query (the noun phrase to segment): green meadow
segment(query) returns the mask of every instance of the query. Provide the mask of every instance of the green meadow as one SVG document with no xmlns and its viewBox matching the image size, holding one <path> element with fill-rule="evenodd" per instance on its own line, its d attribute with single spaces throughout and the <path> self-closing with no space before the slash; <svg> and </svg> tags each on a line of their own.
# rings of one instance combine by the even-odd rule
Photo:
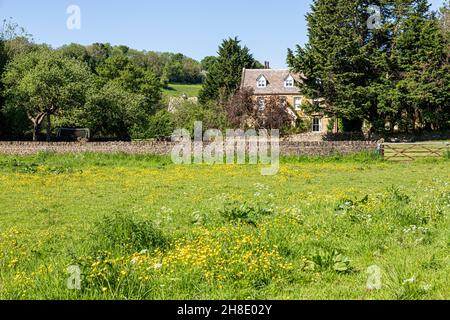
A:
<svg viewBox="0 0 450 320">
<path fill-rule="evenodd" d="M 448 282 L 450 272 L 449 247 L 450 175 L 448 158 L 404 163 L 385 162 L 371 155 L 303 159 L 283 158 L 278 176 L 261 176 L 259 166 L 211 165 L 176 166 L 166 157 L 87 154 L 73 155 L 42 154 L 25 157 L 0 156 L 0 299 L 400 299 L 413 300 L 450 298 Z"/>
<path fill-rule="evenodd" d="M 163 94 L 164 96 L 173 97 L 180 97 L 185 94 L 189 97 L 197 97 L 202 87 L 201 83 L 197 85 L 195 84 L 169 84 L 169 86 L 168 87 L 163 89 Z"/>
</svg>

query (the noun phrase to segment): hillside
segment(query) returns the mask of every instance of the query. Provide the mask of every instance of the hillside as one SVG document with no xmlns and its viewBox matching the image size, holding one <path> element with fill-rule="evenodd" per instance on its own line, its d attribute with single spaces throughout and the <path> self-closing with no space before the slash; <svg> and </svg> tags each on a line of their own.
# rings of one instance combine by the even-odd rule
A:
<svg viewBox="0 0 450 320">
<path fill-rule="evenodd" d="M 164 96 L 173 97 L 178 97 L 183 95 L 184 94 L 188 95 L 188 97 L 197 97 L 203 85 L 199 84 L 170 84 L 169 87 L 164 89 L 163 92 Z"/>
</svg>

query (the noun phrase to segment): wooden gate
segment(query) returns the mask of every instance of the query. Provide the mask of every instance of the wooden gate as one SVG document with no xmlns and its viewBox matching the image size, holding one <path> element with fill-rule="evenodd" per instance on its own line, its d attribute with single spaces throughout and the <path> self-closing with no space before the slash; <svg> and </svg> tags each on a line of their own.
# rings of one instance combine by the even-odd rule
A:
<svg viewBox="0 0 450 320">
<path fill-rule="evenodd" d="M 423 158 L 433 158 L 431 157 L 440 158 L 447 156 L 450 152 L 450 143 L 430 143 L 385 143 L 381 144 L 380 148 L 380 152 L 384 159 L 390 161 L 412 161 Z"/>
</svg>

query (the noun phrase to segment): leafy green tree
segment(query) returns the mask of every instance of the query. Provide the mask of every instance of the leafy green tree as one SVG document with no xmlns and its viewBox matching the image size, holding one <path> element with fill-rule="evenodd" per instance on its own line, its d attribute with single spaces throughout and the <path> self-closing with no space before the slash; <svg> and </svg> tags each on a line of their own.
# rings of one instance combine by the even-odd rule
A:
<svg viewBox="0 0 450 320">
<path fill-rule="evenodd" d="M 150 71 L 148 71 L 138 66 L 126 57 L 122 56 L 116 56 L 109 58 L 97 68 L 97 72 L 101 79 L 103 84 L 112 81 L 126 90 L 130 92 L 143 95 L 146 101 L 145 106 L 146 112 L 150 114 L 154 113 L 158 108 L 162 97 L 161 84 L 159 79 Z"/>
<path fill-rule="evenodd" d="M 13 60 L 17 55 L 28 53 L 32 51 L 36 50 L 40 47 L 48 48 L 44 45 L 39 46 L 34 44 L 32 36 L 22 27 L 21 27 L 16 23 L 11 20 L 3 20 L 3 23 L 0 29 L 0 40 L 3 41 L 4 49 L 4 53 L 6 56 L 6 61 Z"/>
<path fill-rule="evenodd" d="M 165 67 L 171 60 L 171 55 L 168 53 L 159 53 L 150 51 L 145 53 L 144 56 L 139 59 L 142 62 L 138 65 L 140 65 L 146 69 L 147 70 L 151 71 L 156 75 L 161 78 L 163 78 L 163 75 Z"/>
<path fill-rule="evenodd" d="M 193 133 L 195 121 L 203 121 L 203 129 L 215 129 L 224 130 L 229 127 L 227 115 L 222 106 L 213 101 L 210 101 L 205 104 L 201 104 L 186 100 L 179 106 L 178 106 L 173 115 L 173 120 L 175 124 L 176 128 L 184 128 Z"/>
<path fill-rule="evenodd" d="M 165 79 L 165 83 L 166 85 L 170 83 L 180 83 L 184 82 L 183 66 L 181 62 L 177 61 L 177 62 L 168 63 L 164 68 L 163 73 L 163 78 Z"/>
<path fill-rule="evenodd" d="M 146 138 L 153 138 L 166 137 L 171 136 L 176 128 L 174 123 L 173 114 L 169 112 L 165 109 L 163 109 L 154 114 L 150 119 L 148 127 L 149 127 L 146 133 Z"/>
<path fill-rule="evenodd" d="M 31 42 L 28 38 L 22 37 L 12 39 L 8 40 L 5 41 L 5 47 L 8 61 L 12 60 L 16 57 L 20 55 L 25 54 L 44 48 L 44 49 L 48 49 L 49 48 L 45 44 L 41 45 L 37 45 Z"/>
<path fill-rule="evenodd" d="M 6 95 L 4 91 L 4 86 L 1 80 L 7 64 L 17 56 L 19 55 L 28 53 L 39 49 L 39 47 L 46 47 L 44 46 L 37 46 L 32 41 L 32 36 L 28 33 L 16 23 L 10 20 L 4 20 L 0 30 L 0 135 L 6 135 L 10 137 L 16 136 L 21 137 L 28 128 L 26 115 L 21 110 L 5 105 L 5 101 Z"/>
<path fill-rule="evenodd" d="M 213 64 L 207 75 L 202 89 L 199 96 L 200 101 L 204 103 L 211 100 L 221 100 L 225 101 L 238 90 L 240 86 L 243 68 L 255 68 L 257 64 L 247 47 L 242 47 L 238 38 L 230 38 L 223 41 L 218 51 L 217 62 Z"/>
<path fill-rule="evenodd" d="M 91 62 L 91 58 L 87 49 L 85 46 L 79 44 L 71 43 L 73 44 L 66 45 L 60 48 L 58 51 L 60 51 L 64 57 L 75 59 L 88 64 Z"/>
<path fill-rule="evenodd" d="M 162 76 L 166 81 L 166 83 L 189 83 L 194 84 L 201 83 L 203 79 L 201 65 L 198 61 L 187 57 L 181 54 L 172 55 L 172 53 L 169 57 L 169 61 L 167 61 L 164 67 Z"/>
<path fill-rule="evenodd" d="M 7 69 L 3 77 L 3 82 L 5 87 L 7 102 L 11 107 L 20 109 L 25 112 L 32 123 L 33 133 L 33 140 L 37 140 L 42 125 L 45 119 L 47 120 L 47 139 L 50 140 L 51 126 L 51 115 L 57 115 L 63 113 L 67 110 L 78 108 L 84 105 L 85 98 L 85 94 L 92 85 L 92 77 L 88 67 L 84 64 L 72 59 L 65 58 L 59 53 L 44 49 L 18 56 L 8 64 Z"/>
<path fill-rule="evenodd" d="M 112 55 L 115 56 L 117 55 L 128 56 L 129 51 L 130 53 L 130 48 L 127 46 L 123 45 L 119 45 L 112 48 Z"/>
<path fill-rule="evenodd" d="M 90 97 L 85 109 L 86 114 L 93 119 L 90 125 L 94 133 L 102 136 L 128 140 L 135 137 L 142 138 L 147 130 L 150 117 L 160 109 L 160 104 L 162 96 L 161 85 L 160 81 L 153 73 L 139 66 L 124 55 L 116 55 L 107 59 L 97 67 L 97 74 L 99 75 L 101 90 L 93 93 Z M 107 111 L 109 105 L 112 107 Z"/>
<path fill-rule="evenodd" d="M 89 56 L 89 65 L 91 66 L 91 70 L 95 72 L 98 66 L 111 56 L 111 47 L 109 44 L 95 43 L 87 47 L 87 49 Z"/>
<path fill-rule="evenodd" d="M 91 128 L 93 135 L 108 138 L 114 137 L 123 140 L 130 140 L 133 132 L 136 127 L 143 126 L 148 119 L 148 115 L 145 111 L 145 107 L 146 100 L 144 95 L 131 92 L 127 90 L 117 82 L 110 81 L 99 90 L 92 90 L 88 96 L 83 112 L 83 125 Z"/>
<path fill-rule="evenodd" d="M 201 64 L 197 61 L 193 59 L 185 57 L 182 63 L 182 67 L 184 72 L 184 76 L 182 80 L 186 83 L 191 83 L 195 84 L 202 83 L 203 79 Z"/>
<path fill-rule="evenodd" d="M 114 80 L 120 78 L 125 71 L 132 68 L 133 66 L 128 58 L 123 56 L 113 56 L 115 57 L 108 58 L 102 63 L 97 67 L 97 73 L 100 77 L 106 81 Z"/>
<path fill-rule="evenodd" d="M 5 43 L 0 37 L 0 78 L 4 71 L 7 61 L 7 56 L 5 47 Z M 1 87 L 1 82 L 0 84 L 0 89 Z M 0 96 L 1 98 L 1 93 Z"/>
</svg>

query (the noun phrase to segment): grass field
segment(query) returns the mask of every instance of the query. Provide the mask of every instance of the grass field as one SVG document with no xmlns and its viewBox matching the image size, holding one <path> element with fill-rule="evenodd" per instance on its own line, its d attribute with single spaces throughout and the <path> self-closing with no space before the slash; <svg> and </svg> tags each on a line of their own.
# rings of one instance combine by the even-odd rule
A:
<svg viewBox="0 0 450 320">
<path fill-rule="evenodd" d="M 163 94 L 166 96 L 171 97 L 179 97 L 183 95 L 184 94 L 188 95 L 188 97 L 197 97 L 202 87 L 202 85 L 201 84 L 197 85 L 181 84 L 170 84 L 169 87 L 163 90 Z"/>
<path fill-rule="evenodd" d="M 404 163 L 389 163 L 363 155 L 347 158 L 305 159 L 284 158 L 278 176 L 262 176 L 255 166 L 175 166 L 166 158 L 90 154 L 66 156 L 41 154 L 31 157 L 0 156 L 0 299 L 449 299 L 449 257 L 450 161 L 445 159 Z M 367 290 L 368 268 L 375 265 L 381 270 L 381 290 Z M 76 271 L 68 272 L 68 266 L 78 266 L 82 272 L 81 290 L 69 290 L 66 282 L 75 283 Z"/>
</svg>

